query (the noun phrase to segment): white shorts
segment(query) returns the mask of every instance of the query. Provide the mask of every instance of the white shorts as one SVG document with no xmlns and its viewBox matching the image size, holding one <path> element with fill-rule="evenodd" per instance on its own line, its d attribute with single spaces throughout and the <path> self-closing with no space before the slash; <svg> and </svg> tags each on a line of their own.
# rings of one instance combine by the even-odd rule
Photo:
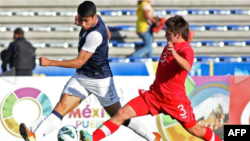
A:
<svg viewBox="0 0 250 141">
<path fill-rule="evenodd" d="M 88 77 L 82 74 L 80 74 L 76 72 L 70 79 L 65 86 L 63 92 L 62 91 L 63 95 L 65 93 L 73 95 L 81 98 L 81 100 L 83 100 L 88 96 L 91 94 L 94 94 L 97 98 L 102 106 L 105 107 L 109 106 L 119 101 L 120 98 L 118 96 L 114 85 L 113 78 L 111 77 L 106 78 L 102 79 L 97 79 Z"/>
</svg>

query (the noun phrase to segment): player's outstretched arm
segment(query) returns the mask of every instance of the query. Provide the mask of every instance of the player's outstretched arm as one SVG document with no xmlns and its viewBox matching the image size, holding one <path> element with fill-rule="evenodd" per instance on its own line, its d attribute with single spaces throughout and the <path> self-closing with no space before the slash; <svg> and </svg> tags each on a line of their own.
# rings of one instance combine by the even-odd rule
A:
<svg viewBox="0 0 250 141">
<path fill-rule="evenodd" d="M 77 58 L 70 60 L 65 60 L 61 61 L 51 60 L 44 57 L 39 58 L 40 66 L 45 66 L 45 67 L 49 66 L 53 66 L 69 68 L 79 68 L 86 63 L 88 59 L 92 56 L 93 53 L 82 50 L 81 50 Z"/>
</svg>

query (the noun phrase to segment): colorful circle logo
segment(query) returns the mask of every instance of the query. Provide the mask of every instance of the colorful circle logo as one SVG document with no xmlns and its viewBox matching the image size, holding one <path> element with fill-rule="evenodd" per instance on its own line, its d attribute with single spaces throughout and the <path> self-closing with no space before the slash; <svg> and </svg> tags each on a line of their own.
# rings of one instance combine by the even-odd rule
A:
<svg viewBox="0 0 250 141">
<path fill-rule="evenodd" d="M 19 133 L 19 124 L 16 119 L 20 118 L 19 117 L 15 117 L 14 110 L 15 112 L 15 108 L 18 108 L 18 103 L 19 103 L 25 100 L 31 101 L 37 105 L 39 110 L 38 118 L 33 122 L 31 126 L 40 121 L 46 117 L 50 114 L 52 110 L 52 106 L 50 101 L 46 94 L 45 94 L 41 91 L 37 89 L 28 87 L 24 87 L 26 88 L 21 88 L 14 91 L 10 93 L 3 99 L 1 107 L 1 121 L 8 132 L 18 137 L 21 137 Z M 25 111 L 30 110 L 28 109 L 21 109 Z M 32 114 L 32 111 L 28 111 L 31 112 L 28 114 Z"/>
</svg>

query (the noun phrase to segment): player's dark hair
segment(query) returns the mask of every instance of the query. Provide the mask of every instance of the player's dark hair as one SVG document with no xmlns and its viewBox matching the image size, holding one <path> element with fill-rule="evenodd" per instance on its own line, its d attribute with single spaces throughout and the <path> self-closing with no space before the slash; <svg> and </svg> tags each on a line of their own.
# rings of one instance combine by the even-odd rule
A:
<svg viewBox="0 0 250 141">
<path fill-rule="evenodd" d="M 174 17 L 171 17 L 165 21 L 165 24 L 168 29 L 170 29 L 170 31 L 174 33 L 174 35 L 180 34 L 181 33 L 184 40 L 188 41 L 189 32 L 190 28 L 189 30 L 189 24 L 183 17 L 179 15 L 175 15 Z"/>
<path fill-rule="evenodd" d="M 83 2 L 79 5 L 77 11 L 79 16 L 80 15 L 82 17 L 93 17 L 96 13 L 96 5 L 91 1 L 85 1 Z"/>
</svg>

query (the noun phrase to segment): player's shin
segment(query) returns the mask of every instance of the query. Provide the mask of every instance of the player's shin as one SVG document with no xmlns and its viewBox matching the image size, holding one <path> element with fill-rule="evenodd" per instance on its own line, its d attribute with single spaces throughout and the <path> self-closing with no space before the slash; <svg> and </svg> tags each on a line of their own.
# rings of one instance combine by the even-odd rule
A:
<svg viewBox="0 0 250 141">
<path fill-rule="evenodd" d="M 107 120 L 107 121 L 103 123 L 103 125 L 98 128 L 93 134 L 93 141 L 98 141 L 109 135 L 113 134 L 117 129 L 118 131 L 119 126 L 109 120 Z"/>
<path fill-rule="evenodd" d="M 51 114 L 42 121 L 37 127 L 34 132 L 36 136 L 37 141 L 38 140 L 42 138 L 43 137 L 57 128 L 61 123 L 63 116 L 57 112 L 53 110 Z"/>
<path fill-rule="evenodd" d="M 149 141 L 154 141 L 156 137 L 155 136 L 150 130 L 143 125 L 143 123 L 141 123 L 141 122 L 137 120 L 132 118 L 133 119 L 130 119 L 126 121 L 125 121 L 123 125 L 129 128 L 142 137 L 148 140 Z"/>
</svg>

